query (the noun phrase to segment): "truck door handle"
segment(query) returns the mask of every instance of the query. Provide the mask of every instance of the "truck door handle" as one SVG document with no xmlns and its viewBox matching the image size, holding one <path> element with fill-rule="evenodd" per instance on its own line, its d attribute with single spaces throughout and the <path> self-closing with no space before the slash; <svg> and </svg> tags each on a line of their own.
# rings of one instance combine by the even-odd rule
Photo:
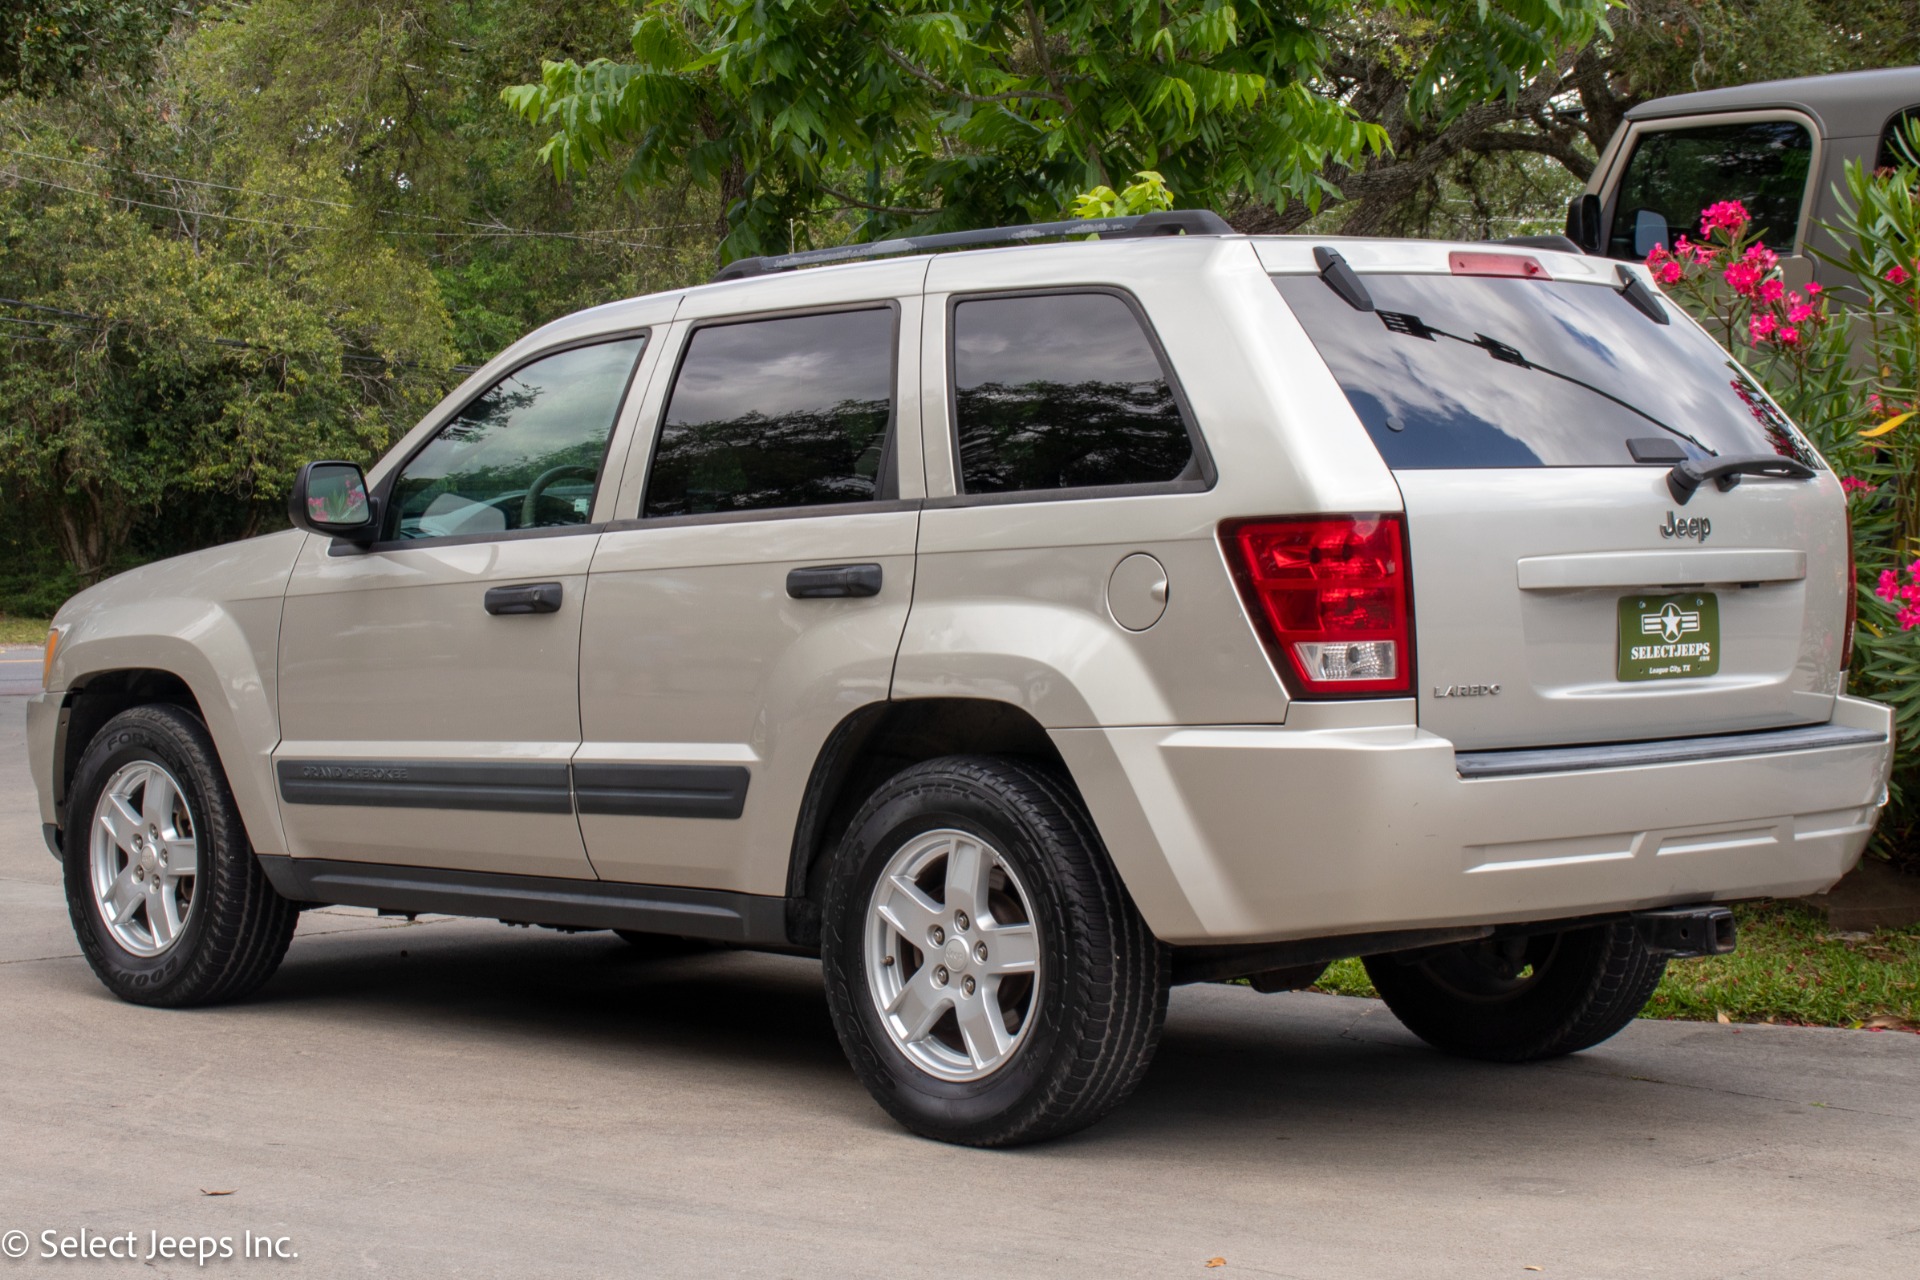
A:
<svg viewBox="0 0 1920 1280">
<path fill-rule="evenodd" d="M 796 599 L 811 599 L 845 597 L 872 597 L 879 594 L 882 584 L 882 566 L 874 563 L 804 567 L 791 570 L 786 578 L 786 589 L 789 596 Z"/>
<path fill-rule="evenodd" d="M 557 612 L 561 606 L 563 588 L 561 583 L 548 582 L 488 588 L 484 597 L 485 611 L 493 615 L 546 614 Z"/>
</svg>

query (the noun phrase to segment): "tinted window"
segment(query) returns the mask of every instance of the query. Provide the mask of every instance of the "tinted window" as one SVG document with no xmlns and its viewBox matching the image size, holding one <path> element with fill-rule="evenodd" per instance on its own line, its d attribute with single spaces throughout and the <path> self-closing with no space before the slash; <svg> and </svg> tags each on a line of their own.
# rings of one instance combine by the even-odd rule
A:
<svg viewBox="0 0 1920 1280">
<path fill-rule="evenodd" d="M 1708 336 L 1683 320 L 1658 326 L 1611 287 L 1510 278 L 1367 274 L 1362 277 L 1379 310 L 1356 312 L 1315 275 L 1277 277 L 1276 284 L 1316 345 L 1387 463 L 1397 469 L 1474 468 L 1636 464 L 1626 442 L 1639 437 L 1669 442 L 1690 456 L 1773 451 L 1814 464 L 1815 459 L 1758 389 Z"/>
<path fill-rule="evenodd" d="M 885 308 L 707 326 L 694 331 L 672 391 L 648 480 L 643 512 L 648 516 L 669 516 L 863 501 L 875 497 L 892 404 L 894 312 Z"/>
<path fill-rule="evenodd" d="M 1906 153 L 1912 144 L 1910 135 L 1915 123 L 1920 121 L 1920 106 L 1915 106 L 1898 113 L 1889 123 L 1883 132 L 1876 156 L 1876 169 L 1889 169 L 1914 165 L 1917 158 Z"/>
<path fill-rule="evenodd" d="M 956 423 L 964 493 L 988 493 L 1167 482 L 1183 476 L 1193 462 L 1192 443 L 1155 350 L 1130 307 L 1114 294 L 1084 293 L 960 301 L 954 312 L 954 379 Z"/>
<path fill-rule="evenodd" d="M 504 532 L 525 528 L 585 524 L 606 447 L 626 386 L 645 339 L 637 337 L 562 352 L 530 363 L 497 383 L 443 427 L 406 466 L 392 489 L 389 537 L 416 538 Z"/>
<path fill-rule="evenodd" d="M 1767 246 L 1782 254 L 1792 252 L 1809 172 L 1813 142 L 1802 125 L 1782 120 L 1648 132 L 1639 138 L 1618 186 L 1608 253 L 1615 258 L 1641 258 L 1635 244 L 1635 214 L 1648 209 L 1663 216 L 1672 235 L 1698 239 L 1701 213 L 1711 204 L 1734 199 L 1745 204 Z"/>
</svg>

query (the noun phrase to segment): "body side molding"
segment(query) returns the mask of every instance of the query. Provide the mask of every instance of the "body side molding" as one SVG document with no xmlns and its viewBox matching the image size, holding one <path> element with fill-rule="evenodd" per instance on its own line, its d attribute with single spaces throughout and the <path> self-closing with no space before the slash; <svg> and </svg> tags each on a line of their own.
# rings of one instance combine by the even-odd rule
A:
<svg viewBox="0 0 1920 1280">
<path fill-rule="evenodd" d="M 613 764 L 580 763 L 572 766 L 577 801 L 580 813 L 637 816 L 736 819 L 742 815 L 751 772 L 741 765 Z"/>
<path fill-rule="evenodd" d="M 566 763 L 425 762 L 413 760 L 281 760 L 275 764 L 282 799 L 289 804 L 483 810 L 541 813 L 570 813 L 573 802 Z"/>
<path fill-rule="evenodd" d="M 580 813 L 694 818 L 737 819 L 743 814 L 750 770 L 738 765 L 594 764 L 315 759 L 277 761 L 276 769 L 282 800 L 291 804 L 565 813 L 574 811 L 576 797 Z"/>
</svg>

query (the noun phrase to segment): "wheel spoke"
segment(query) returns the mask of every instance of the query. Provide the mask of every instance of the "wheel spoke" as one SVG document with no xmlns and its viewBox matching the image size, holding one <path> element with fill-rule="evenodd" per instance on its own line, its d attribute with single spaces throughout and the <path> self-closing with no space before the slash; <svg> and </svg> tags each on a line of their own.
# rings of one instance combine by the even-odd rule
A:
<svg viewBox="0 0 1920 1280">
<path fill-rule="evenodd" d="M 175 878 L 198 875 L 198 854 L 196 840 L 190 836 L 177 836 L 163 840 L 162 847 L 167 857 L 166 873 Z"/>
<path fill-rule="evenodd" d="M 142 817 L 146 825 L 153 830 L 163 832 L 174 828 L 174 805 L 176 794 L 172 780 L 158 769 L 150 769 L 145 777 L 142 811 Z"/>
<path fill-rule="evenodd" d="M 169 887 L 163 886 L 149 897 L 147 916 L 155 944 L 163 947 L 170 943 L 178 932 L 180 925 L 177 900 Z"/>
<path fill-rule="evenodd" d="M 132 858 L 138 858 L 138 852 L 133 843 L 134 837 L 142 830 L 142 817 L 130 805 L 124 795 L 110 793 L 101 809 L 99 816 L 100 826 L 109 833 L 115 845 Z"/>
<path fill-rule="evenodd" d="M 975 920 L 985 914 L 983 909 L 988 899 L 988 877 L 992 867 L 992 859 L 977 841 L 956 834 L 950 845 L 947 857 L 945 885 L 945 907 L 948 912 L 963 911 Z"/>
<path fill-rule="evenodd" d="M 898 934 L 917 947 L 927 946 L 929 929 L 945 920 L 945 911 L 904 875 L 895 874 L 889 878 L 887 895 L 875 909 Z"/>
<path fill-rule="evenodd" d="M 975 1067 L 980 1070 L 989 1067 L 1005 1056 L 1013 1038 L 1006 1028 L 1004 1016 L 998 998 L 997 981 L 982 985 L 975 997 L 957 1003 L 957 1018 L 962 1037 Z"/>
<path fill-rule="evenodd" d="M 130 864 L 118 873 L 102 896 L 103 901 L 108 909 L 109 923 L 119 925 L 130 918 L 144 896 L 143 887 L 134 877 L 134 865 Z"/>
<path fill-rule="evenodd" d="M 888 1017 L 896 1020 L 896 1029 L 903 1039 L 910 1042 L 924 1038 L 953 1001 L 949 990 L 934 986 L 932 978 L 933 965 L 924 966 L 899 992 L 885 1010 Z"/>
<path fill-rule="evenodd" d="M 1034 972 L 1037 968 L 1038 956 L 1038 942 L 1035 929 L 1030 923 L 982 927 L 982 938 L 988 949 L 988 958 L 982 967 L 985 973 L 992 975 Z"/>
</svg>

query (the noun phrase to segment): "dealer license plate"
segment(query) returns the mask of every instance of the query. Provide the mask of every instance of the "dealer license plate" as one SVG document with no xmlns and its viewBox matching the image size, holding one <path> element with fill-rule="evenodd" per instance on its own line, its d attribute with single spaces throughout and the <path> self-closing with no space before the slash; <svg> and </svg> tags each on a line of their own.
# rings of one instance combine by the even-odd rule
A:
<svg viewBox="0 0 1920 1280">
<path fill-rule="evenodd" d="M 1636 595 L 1620 598 L 1619 609 L 1617 678 L 1624 682 L 1706 677 L 1718 672 L 1720 653 L 1720 624 L 1716 594 L 1707 591 L 1665 595 Z"/>
</svg>

